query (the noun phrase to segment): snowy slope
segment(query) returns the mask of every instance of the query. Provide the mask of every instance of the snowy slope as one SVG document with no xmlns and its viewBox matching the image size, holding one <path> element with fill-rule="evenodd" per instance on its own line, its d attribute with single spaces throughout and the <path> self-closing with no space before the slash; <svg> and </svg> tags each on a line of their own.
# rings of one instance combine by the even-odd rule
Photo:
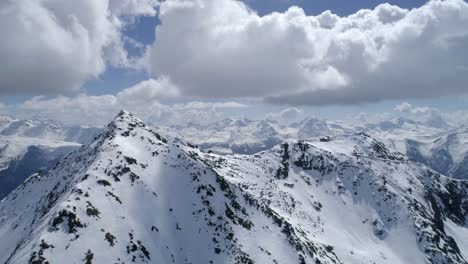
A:
<svg viewBox="0 0 468 264">
<path fill-rule="evenodd" d="M 369 133 L 381 139 L 389 145 L 416 161 L 424 164 L 439 172 L 454 178 L 463 179 L 468 179 L 468 127 L 462 127 L 443 129 L 418 125 L 407 125 L 404 127 L 393 128 L 388 130 L 376 129 L 370 129 Z"/>
<path fill-rule="evenodd" d="M 28 177 L 39 170 L 47 170 L 56 160 L 60 158 L 81 146 L 79 143 L 52 140 L 46 139 L 15 136 L 0 136 L 0 200 L 2 199 L 24 181 Z"/>
<path fill-rule="evenodd" d="M 309 117 L 300 122 L 289 125 L 282 125 L 272 120 L 251 120 L 246 118 L 236 119 L 229 118 L 206 125 L 199 125 L 190 123 L 185 126 L 181 126 L 170 128 L 161 128 L 160 132 L 172 135 L 177 135 L 198 146 L 203 149 L 219 153 L 253 154 L 261 151 L 270 149 L 275 146 L 287 140 L 294 139 L 309 139 L 318 138 L 324 136 L 331 136 L 349 134 L 362 130 L 362 128 L 337 121 L 332 121 Z"/>
<path fill-rule="evenodd" d="M 331 142 L 302 142 L 286 145 L 274 152 L 266 152 L 258 154 L 260 168 L 249 166 L 251 158 L 241 157 L 229 159 L 218 167 L 230 176 L 230 180 L 242 186 L 248 186 L 246 192 L 266 204 L 270 205 L 278 214 L 289 220 L 302 239 L 331 245 L 341 263 L 466 263 L 462 256 L 467 254 L 466 239 L 460 239 L 460 247 L 445 232 L 445 225 L 450 225 L 461 231 L 467 232 L 468 199 L 467 192 L 468 183 L 448 179 L 422 166 L 410 162 L 401 154 L 392 152 L 379 142 L 364 134 L 354 136 L 339 138 Z M 275 168 L 281 155 L 285 158 L 282 163 L 288 166 Z M 268 171 L 267 175 L 252 177 L 259 171 Z M 245 171 L 241 174 L 234 172 L 231 168 Z"/>
<path fill-rule="evenodd" d="M 245 118 L 239 119 L 234 119 L 229 118 L 206 125 L 199 125 L 190 123 L 185 126 L 180 126 L 168 128 L 162 128 L 161 132 L 171 135 L 177 135 L 181 138 L 184 138 L 193 144 L 197 145 L 201 148 L 219 153 L 229 153 L 252 154 L 264 150 L 269 149 L 280 143 L 286 138 L 292 137 L 287 128 L 271 120 L 264 120 L 256 121 Z"/>
<path fill-rule="evenodd" d="M 246 201 L 237 197 L 238 192 L 208 166 L 190 157 L 188 153 L 173 145 L 167 144 L 165 140 L 138 120 L 122 113 L 97 142 L 67 157 L 47 175 L 37 175 L 33 177 L 1 203 L 0 237 L 11 237 L 0 246 L 1 262 L 12 263 L 24 263 L 30 260 L 46 259 L 52 263 L 80 262 L 87 257 L 98 263 L 131 262 L 198 263 L 253 263 L 252 259 L 270 262 L 281 251 L 281 263 L 297 261 L 299 255 L 284 238 L 275 245 L 275 251 L 266 252 L 259 240 L 242 241 L 259 233 L 265 238 L 263 244 L 284 237 L 279 227 L 272 227 L 275 233 L 260 227 L 272 224 L 266 215 L 257 215 L 253 224 L 255 211 L 251 208 L 246 209 Z"/>
<path fill-rule="evenodd" d="M 0 117 L 0 135 L 14 137 L 23 137 L 41 139 L 60 141 L 75 142 L 85 144 L 92 142 L 94 138 L 101 130 L 100 128 L 81 126 L 71 126 L 63 124 L 62 123 L 46 119 L 26 120 L 19 120 L 7 117 Z"/>
<path fill-rule="evenodd" d="M 207 125 L 201 125 L 190 123 L 185 126 L 171 127 L 173 128 L 161 127 L 157 130 L 172 137 L 183 138 L 205 150 L 210 150 L 216 153 L 253 154 L 270 149 L 288 140 L 315 140 L 325 137 L 333 137 L 353 134 L 364 131 L 385 142 L 388 146 L 405 154 L 413 160 L 424 164 L 441 173 L 454 178 L 468 179 L 468 127 L 454 127 L 443 120 L 439 113 L 432 112 L 416 120 L 402 117 L 386 119 L 373 123 L 354 125 L 339 121 L 325 120 L 309 116 L 300 122 L 285 126 L 271 120 L 230 119 L 230 118 Z"/>
<path fill-rule="evenodd" d="M 403 153 L 413 160 L 424 164 L 440 173 L 459 179 L 468 179 L 468 128 L 464 126 L 458 127 L 449 124 L 436 112 L 432 111 L 421 116 L 410 118 L 404 117 L 383 119 L 377 122 L 354 125 L 339 121 L 325 120 L 312 117 L 308 117 L 301 121 L 290 125 L 283 125 L 271 120 L 232 119 L 230 118 L 207 125 L 201 125 L 190 123 L 185 126 L 166 128 L 162 127 L 158 129 L 161 133 L 176 137 L 183 138 L 205 150 L 210 150 L 216 153 L 253 154 L 270 149 L 288 140 L 316 140 L 322 137 L 333 137 L 353 134 L 364 131 L 381 140 L 391 148 Z"/>
<path fill-rule="evenodd" d="M 51 150 L 63 147 L 78 147 L 82 145 L 74 142 L 70 142 L 40 139 L 36 138 L 22 137 L 0 136 L 0 170 L 6 168 L 11 161 L 23 157 L 27 152 L 29 147 L 33 146 L 44 149 L 49 149 Z"/>
<path fill-rule="evenodd" d="M 466 239 L 460 235 L 467 231 L 468 202 L 467 197 L 468 183 L 441 176 L 423 165 L 409 161 L 401 154 L 390 150 L 380 142 L 363 133 L 347 136 L 338 136 L 329 142 L 309 141 L 293 141 L 253 155 L 227 155 L 209 154 L 179 140 L 169 141 L 138 119 L 122 111 L 95 142 L 78 150 L 64 158 L 48 173 L 34 175 L 0 203 L 0 238 L 0 255 L 0 263 L 130 263 L 417 263 L 466 263 Z"/>
<path fill-rule="evenodd" d="M 45 119 L 29 120 L 20 120 L 10 117 L 0 117 L 0 200 L 13 190 L 28 177 L 39 170 L 47 170 L 59 158 L 84 144 L 92 142 L 94 138 L 102 129 L 79 126 L 68 126 L 61 123 Z"/>
<path fill-rule="evenodd" d="M 33 138 L 18 137 L 0 136 L 0 200 L 13 190 L 32 174 L 40 170 L 47 170 L 56 160 L 60 158 L 81 146 L 80 144 L 71 142 L 53 141 L 41 139 Z"/>
</svg>

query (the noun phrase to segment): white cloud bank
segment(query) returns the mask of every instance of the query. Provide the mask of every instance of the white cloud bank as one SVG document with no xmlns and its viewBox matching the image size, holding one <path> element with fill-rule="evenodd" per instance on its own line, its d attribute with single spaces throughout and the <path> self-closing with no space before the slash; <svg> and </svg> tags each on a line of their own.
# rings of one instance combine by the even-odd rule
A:
<svg viewBox="0 0 468 264">
<path fill-rule="evenodd" d="M 178 86 L 181 95 L 212 98 L 257 97 L 273 103 L 299 105 L 349 104 L 378 101 L 388 99 L 423 98 L 466 93 L 468 88 L 468 4 L 462 0 L 432 1 L 421 7 L 409 10 L 383 3 L 372 10 L 361 10 L 347 17 L 340 17 L 328 11 L 316 16 L 307 16 L 300 7 L 292 7 L 284 13 L 274 13 L 261 17 L 241 2 L 230 0 L 207 0 L 203 1 L 169 0 L 161 4 L 159 17 L 163 23 L 156 28 L 156 41 L 147 52 L 148 72 L 154 77 L 162 75 L 167 76 Z"/>
<path fill-rule="evenodd" d="M 105 95 L 93 96 L 82 94 L 75 96 L 59 96 L 48 98 L 41 96 L 37 96 L 20 104 L 0 104 L 0 114 L 11 115 L 15 117 L 28 119 L 30 118 L 43 117 L 64 122 L 70 124 L 81 124 L 95 126 L 101 126 L 106 124 L 122 109 L 128 110 L 137 116 L 149 122 L 153 122 L 159 125 L 176 125 L 190 122 L 205 123 L 223 118 L 224 116 L 221 110 L 231 108 L 244 108 L 249 106 L 236 102 L 207 102 L 195 101 L 183 103 L 174 103 L 166 104 L 160 101 L 164 99 L 170 100 L 178 97 L 178 92 L 173 84 L 166 78 L 162 78 L 156 79 L 151 79 L 137 84 L 123 90 L 116 95 Z"/>
<path fill-rule="evenodd" d="M 171 116 L 171 107 L 160 103 L 161 99 L 180 97 L 203 99 L 251 98 L 279 104 L 302 105 L 354 104 L 390 99 L 423 98 L 466 93 L 468 88 L 468 4 L 462 0 L 433 0 L 421 7 L 409 10 L 386 4 L 381 5 L 372 10 L 361 10 L 347 17 L 340 17 L 328 11 L 316 16 L 307 16 L 300 7 L 292 7 L 284 12 L 260 16 L 243 3 L 232 0 L 167 0 L 160 4 L 159 18 L 163 24 L 156 26 L 156 40 L 148 49 L 144 58 L 129 58 L 124 46 L 124 41 L 133 42 L 121 32 L 136 16 L 156 16 L 159 3 L 155 0 L 7 0 L 0 3 L 0 61 L 0 94 L 21 92 L 63 94 L 78 92 L 83 83 L 102 74 L 109 65 L 129 67 L 132 61 L 144 62 L 152 78 L 112 95 L 97 96 L 79 95 L 74 97 L 60 96 L 54 98 L 36 97 L 16 107 L 18 112 L 35 111 L 64 119 L 82 119 L 86 117 L 109 120 L 110 112 L 125 108 L 137 113 L 159 115 L 162 119 Z M 197 102 L 175 105 L 173 109 L 181 109 L 196 116 L 203 116 L 203 110 L 213 111 L 225 107 L 245 107 L 235 102 L 208 103 Z M 285 114 L 299 115 L 291 107 Z M 10 105 L 2 105 L 0 109 L 11 109 Z"/>
<path fill-rule="evenodd" d="M 5 93 L 32 92 L 38 94 L 47 92 L 64 93 L 71 91 L 77 91 L 84 82 L 97 77 L 106 70 L 106 65 L 125 66 L 129 63 L 127 53 L 123 46 L 124 39 L 120 33 L 129 18 L 136 16 L 156 16 L 157 1 L 153 0 L 10 0 L 4 0 L 0 5 L 0 32 L 1 36 L 0 47 L 0 92 Z"/>
</svg>

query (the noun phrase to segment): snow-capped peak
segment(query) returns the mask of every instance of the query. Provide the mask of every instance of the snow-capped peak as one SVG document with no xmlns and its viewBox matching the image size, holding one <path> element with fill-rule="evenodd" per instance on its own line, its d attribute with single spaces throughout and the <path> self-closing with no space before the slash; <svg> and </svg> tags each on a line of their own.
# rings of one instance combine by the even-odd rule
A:
<svg viewBox="0 0 468 264">
<path fill-rule="evenodd" d="M 0 262 L 5 263 L 172 263 L 387 263 L 466 263 L 468 202 L 467 197 L 468 184 L 441 176 L 423 165 L 408 160 L 365 133 L 335 137 L 329 140 L 290 141 L 253 155 L 221 155 L 204 152 L 180 139 L 173 142 L 165 139 L 174 137 L 162 135 L 128 112 L 122 110 L 91 145 L 85 146 L 64 158 L 47 173 L 35 174 L 0 203 L 0 237 L 9 238 L 0 241 Z"/>
</svg>

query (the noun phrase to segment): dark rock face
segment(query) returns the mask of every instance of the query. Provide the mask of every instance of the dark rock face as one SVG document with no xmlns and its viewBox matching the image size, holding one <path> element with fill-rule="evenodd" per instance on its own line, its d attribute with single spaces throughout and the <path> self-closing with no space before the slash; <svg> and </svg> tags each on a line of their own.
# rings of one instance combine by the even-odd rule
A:
<svg viewBox="0 0 468 264">
<path fill-rule="evenodd" d="M 288 178 L 289 170 L 289 145 L 288 143 L 284 143 L 283 145 L 282 143 L 282 153 L 281 164 L 276 173 L 276 178 L 280 179 L 284 179 Z"/>
</svg>

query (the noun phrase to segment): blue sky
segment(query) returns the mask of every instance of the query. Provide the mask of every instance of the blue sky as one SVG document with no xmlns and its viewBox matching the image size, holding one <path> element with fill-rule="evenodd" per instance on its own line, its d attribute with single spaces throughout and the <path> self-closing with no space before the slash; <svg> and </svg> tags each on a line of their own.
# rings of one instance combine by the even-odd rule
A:
<svg viewBox="0 0 468 264">
<path fill-rule="evenodd" d="M 246 108 L 211 108 L 223 114 L 261 118 L 272 112 L 278 112 L 289 107 L 297 107 L 307 114 L 338 119 L 361 112 L 372 113 L 391 111 L 396 105 L 407 102 L 415 106 L 429 106 L 445 111 L 465 110 L 467 105 L 468 61 L 468 29 L 462 25 L 468 24 L 468 5 L 464 0 L 432 1 L 427 3 L 419 0 L 360 1 L 338 0 L 242 0 L 256 15 L 231 0 L 205 0 L 206 8 L 198 2 L 189 8 L 169 7 L 169 12 L 162 16 L 155 15 L 156 6 L 149 0 L 129 1 L 113 0 L 114 10 L 102 10 L 107 5 L 97 5 L 95 0 L 65 0 L 71 13 L 62 14 L 64 9 L 38 5 L 35 11 L 18 5 L 19 14 L 13 13 L 0 17 L 0 32 L 4 33 L 6 39 L 20 43 L 0 42 L 0 60 L 9 62 L 0 69 L 0 112 L 12 114 L 26 113 L 53 116 L 58 111 L 67 118 L 68 105 L 81 109 L 94 108 L 98 111 L 115 112 L 120 106 L 144 112 L 145 107 L 152 107 L 150 115 L 167 111 L 189 111 L 183 104 L 198 101 L 215 104 L 236 102 L 250 106 Z M 110 61 L 117 60 L 123 49 L 133 58 L 144 55 L 141 46 L 146 47 L 149 55 L 138 71 L 129 67 L 115 67 Z M 91 38 L 85 37 L 68 23 L 58 18 L 73 15 Z M 35 41 L 20 41 L 31 37 L 32 32 L 42 32 L 43 36 Z M 19 17 L 27 17 L 36 28 L 27 28 Z M 44 8 L 50 9 L 51 18 L 38 16 Z M 347 17 L 363 9 L 370 9 L 361 16 Z M 3 19 L 18 30 L 11 30 L 2 23 Z M 125 39 L 131 39 L 142 45 L 138 48 Z M 88 13 L 96 14 L 95 21 L 89 21 Z M 34 96 L 42 96 L 31 103 L 25 103 Z M 337 15 L 320 14 L 328 10 Z M 398 7 L 377 6 L 387 3 Z M 300 6 L 304 14 L 291 6 Z M 262 17 L 277 11 L 274 16 Z M 154 32 L 159 28 L 157 40 Z M 414 10 L 409 12 L 400 8 Z M 168 88 L 172 94 L 167 96 Z"/>
<path fill-rule="evenodd" d="M 374 0 L 370 1 L 358 0 L 351 1 L 347 0 L 244 0 L 245 3 L 262 15 L 274 12 L 281 12 L 289 8 L 290 6 L 295 5 L 299 6 L 305 10 L 308 15 L 317 15 L 327 10 L 331 10 L 332 12 L 341 16 L 345 16 L 356 12 L 361 9 L 372 9 L 376 6 L 382 3 L 388 3 L 399 6 L 403 8 L 411 8 L 420 6 L 427 1 L 415 0 L 396 0 L 382 1 Z"/>
<path fill-rule="evenodd" d="M 398 0 L 382 1 L 378 0 L 366 1 L 329 0 L 325 1 L 311 0 L 243 0 L 248 6 L 257 12 L 261 16 L 274 12 L 283 12 L 292 6 L 298 6 L 302 8 L 307 15 L 318 15 L 327 10 L 340 16 L 347 16 L 356 12 L 362 9 L 372 9 L 383 3 L 387 3 L 409 9 L 423 5 L 427 1 L 421 0 Z M 360 113 L 358 112 L 375 113 L 385 111 L 391 111 L 395 105 L 399 104 L 403 101 L 408 102 L 414 105 L 428 106 L 447 111 L 452 111 L 465 108 L 467 104 L 467 98 L 463 97 L 445 97 L 441 98 L 396 100 L 390 100 L 374 103 L 368 103 L 346 106 L 335 105 L 318 107 L 310 106 L 303 106 L 301 107 L 305 112 L 319 116 L 322 115 L 332 118 L 340 118 L 345 114 Z M 107 71 L 97 80 L 88 81 L 83 87 L 87 94 L 100 95 L 114 92 L 130 86 L 144 79 L 148 78 L 147 73 L 141 71 L 117 69 L 110 66 Z M 135 24 L 133 24 L 126 29 L 124 34 L 146 45 L 153 43 L 155 39 L 155 28 L 160 22 L 157 17 L 140 17 Z M 261 104 L 258 106 L 252 105 L 251 109 L 240 109 L 226 110 L 229 114 L 248 115 L 260 118 L 266 113 L 274 111 L 279 111 L 285 107 L 275 105 Z M 137 53 L 132 53 L 130 48 L 130 54 L 134 55 Z"/>
<path fill-rule="evenodd" d="M 260 15 L 265 15 L 274 12 L 283 12 L 292 6 L 298 6 L 305 10 L 307 15 L 317 15 L 327 10 L 329 10 L 340 16 L 346 16 L 352 14 L 361 9 L 371 9 L 382 3 L 388 3 L 409 9 L 423 5 L 427 1 L 417 0 L 403 0 L 379 1 L 375 0 L 369 1 L 357 0 L 359 1 L 339 0 L 266 0 L 243 0 L 246 4 Z M 99 95 L 126 88 L 148 77 L 146 73 L 141 71 L 123 70 L 110 67 L 99 79 L 90 81 L 85 84 L 83 88 L 88 94 Z M 140 17 L 135 24 L 130 25 L 125 31 L 124 34 L 146 45 L 153 43 L 155 39 L 155 28 L 159 23 L 158 17 Z M 130 54 L 135 54 L 130 51 Z"/>
</svg>

